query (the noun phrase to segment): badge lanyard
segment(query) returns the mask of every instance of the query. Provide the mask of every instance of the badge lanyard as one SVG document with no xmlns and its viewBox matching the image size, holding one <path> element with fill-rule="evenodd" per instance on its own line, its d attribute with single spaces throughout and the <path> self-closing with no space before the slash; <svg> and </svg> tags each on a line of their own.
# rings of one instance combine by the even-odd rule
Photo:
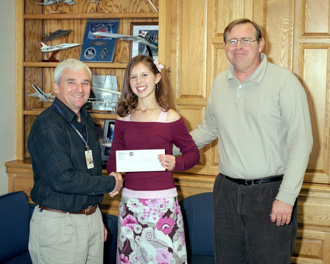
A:
<svg viewBox="0 0 330 264">
<path fill-rule="evenodd" d="M 82 135 L 75 126 L 71 123 L 69 123 L 79 136 L 85 145 L 86 150 L 85 151 L 86 164 L 88 169 L 90 169 L 94 168 L 94 164 L 93 159 L 92 150 L 89 149 L 88 140 L 88 135 L 87 126 L 85 126 L 86 136 L 86 141 Z M 53 104 L 62 116 L 65 118 L 65 117 L 61 109 L 53 102 Z"/>
</svg>

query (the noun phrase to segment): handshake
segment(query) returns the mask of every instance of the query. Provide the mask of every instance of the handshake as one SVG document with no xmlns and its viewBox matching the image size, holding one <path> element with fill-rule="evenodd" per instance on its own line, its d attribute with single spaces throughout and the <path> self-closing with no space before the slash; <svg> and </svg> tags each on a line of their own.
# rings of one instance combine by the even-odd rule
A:
<svg viewBox="0 0 330 264">
<path fill-rule="evenodd" d="M 112 172 L 108 175 L 111 176 L 115 177 L 116 181 L 116 185 L 114 189 L 108 194 L 112 197 L 113 197 L 118 194 L 119 194 L 120 191 L 123 186 L 123 179 L 121 173 L 116 172 Z"/>
</svg>

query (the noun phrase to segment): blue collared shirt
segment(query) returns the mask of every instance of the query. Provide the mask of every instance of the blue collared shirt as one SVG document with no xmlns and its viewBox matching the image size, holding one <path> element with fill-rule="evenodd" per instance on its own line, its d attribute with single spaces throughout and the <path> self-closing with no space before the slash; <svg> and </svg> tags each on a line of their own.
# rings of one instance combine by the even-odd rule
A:
<svg viewBox="0 0 330 264">
<path fill-rule="evenodd" d="M 53 105 L 41 113 L 34 122 L 28 138 L 28 149 L 31 156 L 34 179 L 34 185 L 31 191 L 31 199 L 37 204 L 51 208 L 71 212 L 76 212 L 86 208 L 90 205 L 100 204 L 103 198 L 103 194 L 111 192 L 114 188 L 116 183 L 113 176 L 102 176 L 102 169 L 101 152 L 95 129 L 94 121 L 87 111 L 84 107 L 80 110 L 81 122 L 77 120 L 78 116 L 74 112 L 58 99 L 56 98 L 54 102 L 62 112 L 63 116 L 54 105 Z M 86 148 L 84 143 L 71 124 L 73 124 L 83 137 L 88 140 L 89 149 L 91 149 L 93 154 L 94 168 L 88 169 L 86 164 L 85 153 Z"/>
</svg>

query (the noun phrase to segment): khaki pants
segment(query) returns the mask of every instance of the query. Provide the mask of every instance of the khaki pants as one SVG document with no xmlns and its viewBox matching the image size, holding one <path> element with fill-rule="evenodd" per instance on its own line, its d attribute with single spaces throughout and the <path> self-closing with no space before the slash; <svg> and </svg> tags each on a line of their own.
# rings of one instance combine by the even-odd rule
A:
<svg viewBox="0 0 330 264">
<path fill-rule="evenodd" d="M 62 264 L 81 264 L 79 263 L 99 264 L 103 263 L 104 231 L 104 227 L 101 212 L 99 207 L 93 215 L 61 213 L 44 210 L 40 210 L 36 205 L 30 224 L 29 250 L 33 264 L 51 264 L 55 263 Z"/>
</svg>

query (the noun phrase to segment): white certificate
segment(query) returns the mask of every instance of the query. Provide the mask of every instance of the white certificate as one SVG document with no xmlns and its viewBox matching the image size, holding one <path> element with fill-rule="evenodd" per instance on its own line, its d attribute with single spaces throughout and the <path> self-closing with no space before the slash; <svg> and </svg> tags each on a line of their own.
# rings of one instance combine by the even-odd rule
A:
<svg viewBox="0 0 330 264">
<path fill-rule="evenodd" d="M 161 165 L 160 161 L 158 159 L 158 154 L 165 154 L 165 149 L 151 149 L 147 150 L 116 150 L 116 158 L 117 172 L 129 172 L 152 171 L 166 171 Z"/>
</svg>

